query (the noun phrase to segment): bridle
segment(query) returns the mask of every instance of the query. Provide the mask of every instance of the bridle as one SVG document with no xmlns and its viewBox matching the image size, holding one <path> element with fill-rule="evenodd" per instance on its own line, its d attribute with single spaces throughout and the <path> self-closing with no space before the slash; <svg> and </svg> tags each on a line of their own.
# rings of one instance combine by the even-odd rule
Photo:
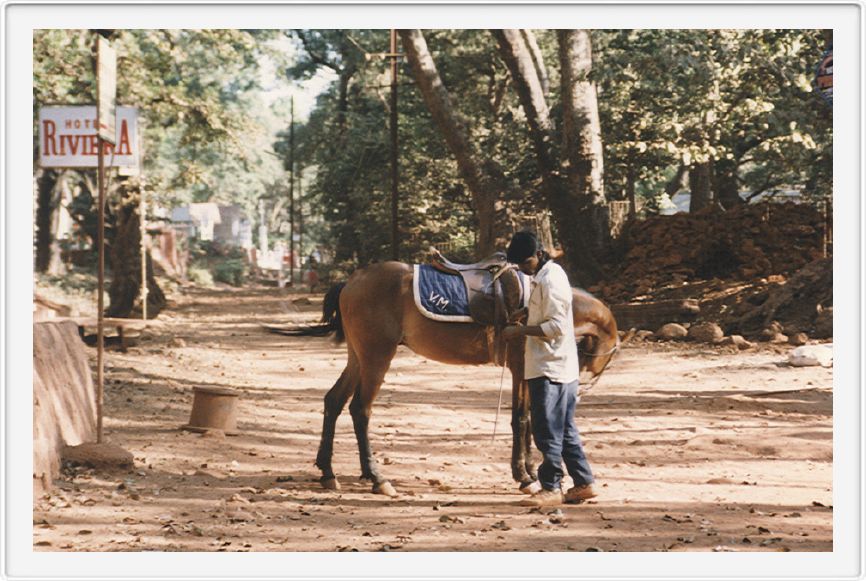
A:
<svg viewBox="0 0 866 581">
<path fill-rule="evenodd" d="M 594 388 L 602 375 L 612 360 L 614 355 L 619 349 L 621 345 L 621 341 L 617 335 L 617 338 L 615 346 L 606 352 L 602 353 L 585 353 L 584 356 L 595 357 L 601 357 L 611 355 L 604 364 L 602 368 L 590 381 L 586 387 L 581 386 L 579 390 L 579 396 Z M 580 357 L 580 350 L 578 345 L 578 354 Z"/>
</svg>

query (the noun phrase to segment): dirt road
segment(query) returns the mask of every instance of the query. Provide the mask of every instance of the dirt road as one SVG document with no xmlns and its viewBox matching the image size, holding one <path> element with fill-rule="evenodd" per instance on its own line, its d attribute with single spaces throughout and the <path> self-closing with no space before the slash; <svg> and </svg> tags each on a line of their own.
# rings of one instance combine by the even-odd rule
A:
<svg viewBox="0 0 866 581">
<path fill-rule="evenodd" d="M 321 426 L 323 396 L 344 368 L 345 350 L 326 339 L 289 338 L 263 332 L 261 323 L 308 323 L 318 318 L 321 296 L 289 295 L 275 289 L 241 290 L 188 290 L 161 319 L 164 324 L 126 353 L 109 352 L 106 361 L 106 439 L 135 453 L 136 467 L 130 471 L 67 470 L 51 494 L 37 500 L 34 509 L 34 547 L 46 551 L 590 551 L 832 551 L 832 369 L 786 367 L 784 349 L 740 351 L 681 344 L 626 344 L 597 387 L 578 405 L 578 420 L 601 493 L 594 501 L 553 512 L 516 506 L 522 497 L 510 477 L 510 396 L 507 384 L 495 443 L 491 443 L 500 375 L 496 367 L 457 367 L 428 362 L 401 348 L 375 406 L 370 429 L 374 452 L 400 495 L 396 500 L 370 494 L 368 483 L 358 481 L 359 461 L 348 412 L 338 419 L 334 467 L 344 487 L 339 493 L 322 490 L 313 464 Z M 240 390 L 239 436 L 204 436 L 177 429 L 189 419 L 193 386 L 225 386 Z"/>
</svg>

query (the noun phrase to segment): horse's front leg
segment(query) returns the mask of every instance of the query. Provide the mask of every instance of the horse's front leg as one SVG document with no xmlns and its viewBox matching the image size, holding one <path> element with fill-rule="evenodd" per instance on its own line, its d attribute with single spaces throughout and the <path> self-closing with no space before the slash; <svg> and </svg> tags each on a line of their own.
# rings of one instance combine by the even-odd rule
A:
<svg viewBox="0 0 866 581">
<path fill-rule="evenodd" d="M 530 493 L 537 491 L 538 487 L 537 479 L 531 466 L 531 448 L 527 446 L 527 434 L 531 446 L 531 438 L 528 389 L 526 381 L 522 379 L 522 365 L 517 369 L 512 368 L 512 477 L 519 483 L 521 492 Z"/>
</svg>

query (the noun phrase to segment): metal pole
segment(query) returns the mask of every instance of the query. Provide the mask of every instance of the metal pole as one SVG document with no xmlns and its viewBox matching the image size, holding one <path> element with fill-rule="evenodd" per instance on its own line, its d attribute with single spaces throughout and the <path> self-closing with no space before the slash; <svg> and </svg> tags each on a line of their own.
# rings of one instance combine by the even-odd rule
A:
<svg viewBox="0 0 866 581">
<path fill-rule="evenodd" d="M 98 128 L 97 133 L 98 159 L 97 181 L 98 197 L 97 203 L 98 225 L 97 246 L 98 254 L 97 309 L 97 368 L 96 419 L 97 443 L 101 444 L 103 440 L 104 359 L 104 322 L 103 318 L 104 306 L 104 254 L 105 246 L 104 242 L 105 186 L 104 143 Z M 98 87 L 99 82 L 99 35 L 97 34 L 94 43 L 95 65 L 94 70 L 97 80 L 97 105 L 100 98 Z M 100 108 L 97 106 L 97 116 Z"/>
<path fill-rule="evenodd" d="M 103 355 L 104 347 L 103 320 L 104 300 L 103 296 L 104 278 L 104 230 L 105 192 L 104 143 L 101 137 L 97 137 L 98 149 L 98 264 L 97 329 L 97 396 L 96 400 L 97 418 L 97 443 L 103 443 L 103 404 L 104 366 Z"/>
<path fill-rule="evenodd" d="M 390 29 L 390 38 L 391 80 L 390 110 L 390 125 L 391 159 L 390 169 L 391 179 L 391 210 L 392 232 L 392 260 L 399 260 L 399 238 L 398 215 L 398 140 L 397 125 L 398 121 L 397 106 L 397 74 L 398 70 L 397 61 L 397 29 Z"/>
<path fill-rule="evenodd" d="M 147 280 L 146 257 L 146 196 L 144 180 L 140 177 L 140 234 L 141 240 L 140 244 L 141 248 L 141 289 L 142 311 L 142 319 L 147 321 L 147 299 L 148 293 Z"/>
<path fill-rule="evenodd" d="M 294 264 L 295 260 L 294 245 L 294 214 L 295 210 L 294 203 L 294 180 L 295 176 L 294 165 L 294 100 L 292 95 L 291 102 L 290 137 L 289 166 L 290 176 L 290 190 L 289 194 L 290 198 L 290 272 L 289 287 L 293 286 L 294 282 Z"/>
</svg>

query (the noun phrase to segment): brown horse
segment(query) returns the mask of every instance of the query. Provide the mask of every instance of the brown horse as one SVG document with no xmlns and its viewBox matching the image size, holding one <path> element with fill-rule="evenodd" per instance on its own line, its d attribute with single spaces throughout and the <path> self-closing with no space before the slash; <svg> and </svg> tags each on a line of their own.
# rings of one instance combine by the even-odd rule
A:
<svg viewBox="0 0 866 581">
<path fill-rule="evenodd" d="M 417 309 L 413 296 L 413 267 L 396 261 L 372 265 L 354 272 L 346 283 L 333 287 L 326 296 L 323 307 L 323 325 L 317 328 L 321 332 L 335 332 L 338 341 L 346 340 L 348 348 L 348 361 L 340 377 L 324 398 L 324 416 L 322 434 L 316 464 L 322 472 L 321 483 L 326 489 L 339 489 L 339 484 L 332 468 L 333 444 L 336 421 L 350 397 L 352 401 L 349 407 L 360 454 L 361 478 L 372 480 L 374 493 L 394 496 L 397 492 L 380 473 L 372 453 L 368 435 L 372 406 L 399 345 L 403 344 L 419 355 L 442 363 L 466 365 L 483 365 L 492 361 L 487 328 L 478 324 L 441 322 L 426 317 Z M 609 309 L 600 301 L 584 291 L 573 289 L 574 328 L 581 356 L 581 368 L 596 377 L 604 370 L 619 345 L 616 323 Z M 527 382 L 523 378 L 523 338 L 508 344 L 506 364 L 511 373 L 513 390 L 512 425 L 513 432 L 512 477 L 525 489 L 537 480 L 531 458 L 531 436 Z"/>
</svg>

